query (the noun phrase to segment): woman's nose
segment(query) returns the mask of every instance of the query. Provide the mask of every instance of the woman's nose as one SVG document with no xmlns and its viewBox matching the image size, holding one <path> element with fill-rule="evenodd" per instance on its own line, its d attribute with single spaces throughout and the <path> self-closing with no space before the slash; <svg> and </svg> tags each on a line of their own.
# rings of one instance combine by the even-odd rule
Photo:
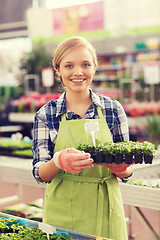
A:
<svg viewBox="0 0 160 240">
<path fill-rule="evenodd" d="M 74 71 L 74 74 L 77 75 L 82 75 L 83 73 L 82 72 L 82 68 L 80 67 L 76 67 Z"/>
</svg>

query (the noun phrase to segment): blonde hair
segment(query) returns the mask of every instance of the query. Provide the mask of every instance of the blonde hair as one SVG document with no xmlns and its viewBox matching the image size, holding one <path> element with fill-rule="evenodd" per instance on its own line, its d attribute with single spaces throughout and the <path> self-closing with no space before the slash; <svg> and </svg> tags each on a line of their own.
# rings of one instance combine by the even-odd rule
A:
<svg viewBox="0 0 160 240">
<path fill-rule="evenodd" d="M 75 37 L 71 37 L 64 40 L 58 45 L 55 51 L 53 61 L 53 66 L 56 71 L 59 68 L 61 60 L 69 53 L 74 49 L 78 47 L 86 47 L 91 54 L 93 58 L 93 63 L 96 70 L 97 64 L 97 59 L 96 52 L 94 48 L 91 44 L 91 43 L 86 40 L 85 38 L 78 36 L 73 36 Z"/>
</svg>

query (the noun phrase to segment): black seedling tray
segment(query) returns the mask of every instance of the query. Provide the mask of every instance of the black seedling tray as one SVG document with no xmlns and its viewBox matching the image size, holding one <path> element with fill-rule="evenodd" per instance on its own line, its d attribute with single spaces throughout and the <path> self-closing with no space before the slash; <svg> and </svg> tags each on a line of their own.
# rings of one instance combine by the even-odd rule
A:
<svg viewBox="0 0 160 240">
<path fill-rule="evenodd" d="M 152 164 L 153 156 L 153 155 L 138 154 L 132 155 L 134 154 L 125 154 L 127 155 L 119 154 L 109 154 L 99 153 L 90 154 L 92 159 L 93 157 L 94 163 L 100 164 L 101 163 L 108 163 L 106 164 L 113 163 L 118 164 L 118 165 L 123 163 L 130 164 L 141 164 L 143 163 L 148 164 Z"/>
</svg>

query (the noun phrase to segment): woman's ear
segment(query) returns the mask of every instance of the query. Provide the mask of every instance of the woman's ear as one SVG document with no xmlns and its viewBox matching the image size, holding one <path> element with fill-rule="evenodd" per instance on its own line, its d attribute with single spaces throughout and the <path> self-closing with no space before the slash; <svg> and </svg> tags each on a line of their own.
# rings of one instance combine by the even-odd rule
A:
<svg viewBox="0 0 160 240">
<path fill-rule="evenodd" d="M 96 68 L 93 69 L 93 74 L 95 74 L 96 70 Z"/>
<path fill-rule="evenodd" d="M 56 71 L 58 76 L 60 77 L 59 67 L 58 69 L 57 67 Z"/>
</svg>

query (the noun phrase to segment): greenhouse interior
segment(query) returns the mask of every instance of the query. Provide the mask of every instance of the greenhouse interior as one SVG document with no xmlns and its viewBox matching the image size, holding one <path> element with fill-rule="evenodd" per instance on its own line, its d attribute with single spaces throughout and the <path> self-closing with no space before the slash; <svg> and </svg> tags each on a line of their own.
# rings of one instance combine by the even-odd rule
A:
<svg viewBox="0 0 160 240">
<path fill-rule="evenodd" d="M 160 240 L 160 13 L 160 1 L 156 0 L 80 0 L 14 0 L 0 0 L 0 190 L 0 239 L 74 239 L 83 240 L 87 239 L 104 240 Z M 68 38 L 74 41 L 59 53 L 61 44 L 66 44 Z M 65 201 L 61 202 L 60 195 L 63 191 Z M 76 38 L 80 40 L 82 45 L 76 45 Z M 122 208 L 122 213 L 116 212 Z M 86 59 L 81 60 L 85 54 Z M 121 230 L 121 225 L 126 230 Z M 131 159 L 126 158 L 130 155 Z"/>
</svg>

